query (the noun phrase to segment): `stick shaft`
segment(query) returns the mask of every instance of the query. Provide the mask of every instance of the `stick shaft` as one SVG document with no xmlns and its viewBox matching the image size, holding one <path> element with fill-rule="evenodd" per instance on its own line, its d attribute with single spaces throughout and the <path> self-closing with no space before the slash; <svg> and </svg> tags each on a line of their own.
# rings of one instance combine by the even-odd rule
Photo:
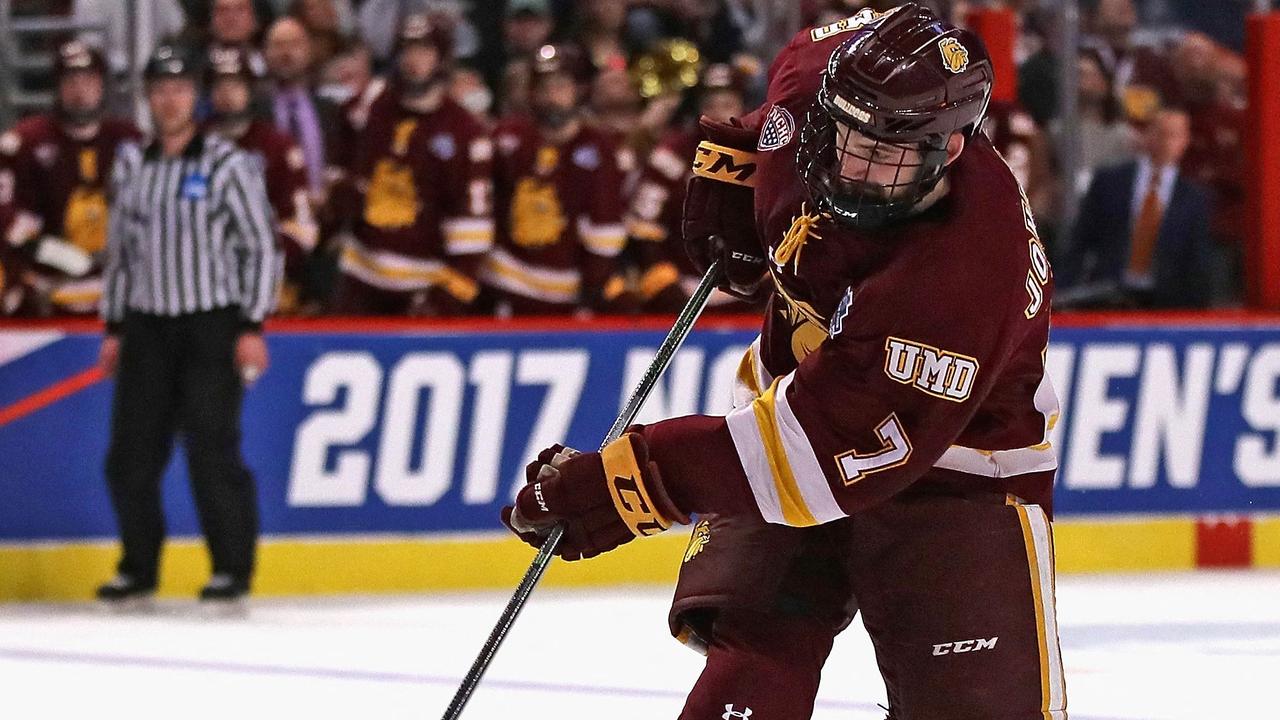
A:
<svg viewBox="0 0 1280 720">
<path fill-rule="evenodd" d="M 457 720 L 518 616 L 545 572 L 564 533 L 564 525 L 556 525 L 548 536 L 521 580 L 509 602 L 462 682 L 444 715 L 442 720 Z M 619 437 L 634 420 L 659 379 L 688 335 L 705 306 L 719 279 L 719 262 L 710 267 L 677 318 L 672 328 L 660 346 L 654 359 L 601 444 L 602 448 Z"/>
</svg>

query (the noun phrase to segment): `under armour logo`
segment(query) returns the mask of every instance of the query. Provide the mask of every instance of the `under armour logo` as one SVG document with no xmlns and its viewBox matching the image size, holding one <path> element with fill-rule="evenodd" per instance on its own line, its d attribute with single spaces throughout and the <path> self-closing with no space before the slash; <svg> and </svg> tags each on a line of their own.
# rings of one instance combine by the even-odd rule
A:
<svg viewBox="0 0 1280 720">
<path fill-rule="evenodd" d="M 744 711 L 735 711 L 733 704 L 726 704 L 725 707 L 726 711 L 722 716 L 722 720 L 731 720 L 734 718 L 740 718 L 745 719 L 751 717 L 753 711 L 748 707 L 744 707 Z"/>
</svg>

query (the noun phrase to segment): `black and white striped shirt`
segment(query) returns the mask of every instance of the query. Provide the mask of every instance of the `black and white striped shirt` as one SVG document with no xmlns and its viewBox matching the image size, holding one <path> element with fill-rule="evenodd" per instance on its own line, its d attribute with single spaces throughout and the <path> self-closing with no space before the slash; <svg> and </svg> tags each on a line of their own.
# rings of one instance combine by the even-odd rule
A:
<svg viewBox="0 0 1280 720">
<path fill-rule="evenodd" d="M 133 142 L 120 147 L 112 171 L 112 190 L 102 312 L 110 330 L 117 328 L 127 310 L 171 317 L 238 305 L 245 323 L 259 324 L 273 307 L 281 263 L 276 250 L 272 213 L 260 167 L 232 143 L 216 136 L 198 133 L 179 156 L 165 157 L 156 142 L 144 148 Z"/>
</svg>

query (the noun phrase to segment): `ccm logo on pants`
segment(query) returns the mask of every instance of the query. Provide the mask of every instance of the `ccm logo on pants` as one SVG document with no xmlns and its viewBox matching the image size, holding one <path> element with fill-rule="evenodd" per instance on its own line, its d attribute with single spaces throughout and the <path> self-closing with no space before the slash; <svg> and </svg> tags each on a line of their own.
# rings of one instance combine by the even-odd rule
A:
<svg viewBox="0 0 1280 720">
<path fill-rule="evenodd" d="M 988 639 L 982 639 L 970 640 L 939 644 L 933 646 L 933 656 L 943 656 L 951 654 L 959 654 L 994 649 L 998 640 L 998 636 Z"/>
</svg>

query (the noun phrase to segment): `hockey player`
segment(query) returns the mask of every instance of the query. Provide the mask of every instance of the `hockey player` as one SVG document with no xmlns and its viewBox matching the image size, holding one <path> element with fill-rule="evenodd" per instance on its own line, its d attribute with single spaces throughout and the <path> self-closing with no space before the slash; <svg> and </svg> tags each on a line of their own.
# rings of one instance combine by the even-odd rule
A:
<svg viewBox="0 0 1280 720">
<path fill-rule="evenodd" d="M 669 129 L 648 158 L 629 206 L 626 220 L 628 236 L 635 245 L 642 267 L 638 290 L 645 312 L 672 313 L 683 307 L 700 277 L 685 251 L 681 229 L 684 189 L 692 175 L 690 166 L 700 138 L 695 122 L 693 127 L 678 125 Z M 728 122 L 730 118 L 741 116 L 745 110 L 741 82 L 733 68 L 725 64 L 712 64 L 703 70 L 696 91 L 697 114 L 717 122 Z M 749 306 L 735 301 L 731 295 L 717 291 L 709 301 L 709 308 L 748 310 Z"/>
<path fill-rule="evenodd" d="M 714 257 L 727 265 L 728 284 L 741 293 L 764 281 L 772 285 L 769 313 L 739 372 L 735 409 L 726 417 L 688 416 L 633 428 L 598 453 L 549 447 L 528 468 L 528 481 L 503 519 L 534 546 L 554 522 L 567 526 L 557 554 L 568 560 L 590 557 L 698 516 L 669 617 L 673 634 L 706 653 L 707 661 L 680 718 L 808 718 L 832 641 L 858 610 L 875 646 L 893 720 L 1061 720 L 1067 713 L 1056 629 L 1050 503 L 1056 456 L 1047 439 L 1058 408 L 1044 369 L 1053 279 L 1031 215 L 1011 172 L 978 129 L 990 97 L 993 69 L 981 40 L 910 2 L 883 13 L 871 11 L 797 35 L 773 64 L 766 104 L 735 123 L 706 122 L 686 205 L 685 233 L 704 264 Z"/>
<path fill-rule="evenodd" d="M 211 51 L 206 71 L 211 110 L 210 125 L 213 131 L 234 142 L 249 153 L 261 167 L 275 217 L 277 234 L 283 246 L 285 262 L 283 283 L 276 313 L 287 314 L 299 312 L 307 294 L 308 259 L 316 246 L 319 231 L 309 199 L 304 159 L 300 149 L 292 138 L 278 131 L 272 123 L 253 117 L 253 93 L 255 80 L 247 56 L 243 51 L 232 48 Z"/>
<path fill-rule="evenodd" d="M 353 135 L 345 185 L 348 202 L 338 190 L 337 204 L 352 207 L 355 216 L 349 219 L 354 233 L 341 255 L 336 311 L 350 314 L 451 315 L 471 313 L 480 290 L 474 276 L 479 262 L 492 245 L 491 188 L 491 143 L 477 119 L 447 96 L 447 72 L 452 43 L 448 29 L 430 15 L 409 15 L 401 25 L 394 82 L 373 84 L 346 108 L 346 120 Z"/>
<path fill-rule="evenodd" d="M 538 51 L 531 65 L 531 117 L 518 116 L 505 119 L 496 129 L 495 190 L 498 242 L 484 265 L 483 280 L 499 294 L 500 311 L 518 314 L 568 314 L 602 308 L 622 294 L 622 279 L 616 276 L 617 258 L 625 243 L 621 190 L 623 181 L 618 148 L 601 131 L 585 123 L 578 108 L 581 85 L 587 72 L 584 58 L 572 47 L 546 45 Z"/>
<path fill-rule="evenodd" d="M 0 231 L 11 252 L 6 253 L 10 284 L 20 285 L 24 291 L 18 314 L 96 314 L 101 293 L 102 255 L 106 241 L 107 217 L 106 178 L 119 143 L 141 137 L 137 129 L 126 121 L 104 117 L 105 95 L 105 61 L 99 52 L 78 40 L 62 44 L 55 58 L 56 95 L 54 112 L 30 117 L 0 137 L 0 176 L 0 186 L 7 186 L 12 192 L 11 220 Z"/>
</svg>

